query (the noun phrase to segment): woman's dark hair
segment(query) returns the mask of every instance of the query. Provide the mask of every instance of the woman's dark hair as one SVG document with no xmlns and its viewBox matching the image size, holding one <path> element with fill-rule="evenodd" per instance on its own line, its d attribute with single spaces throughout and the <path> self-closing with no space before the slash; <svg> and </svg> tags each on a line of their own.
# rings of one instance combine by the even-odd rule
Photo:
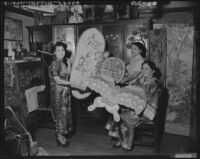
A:
<svg viewBox="0 0 200 159">
<path fill-rule="evenodd" d="M 132 41 L 131 46 L 134 45 L 136 45 L 141 51 L 140 55 L 144 58 L 146 57 L 146 49 L 144 45 L 139 42 L 133 42 Z"/>
<path fill-rule="evenodd" d="M 68 45 L 62 42 L 55 42 L 57 43 L 53 45 L 52 52 L 55 52 L 56 48 L 57 47 L 62 46 L 66 52 L 67 46 Z"/>
<path fill-rule="evenodd" d="M 67 67 L 67 59 L 65 58 L 70 58 L 72 53 L 71 52 L 67 50 L 67 44 L 66 44 L 62 42 L 56 42 L 56 43 L 53 47 L 51 51 L 54 52 L 55 52 L 56 48 L 57 47 L 62 46 L 63 47 L 65 51 L 65 55 L 63 59 L 63 61 L 66 65 Z"/>
<path fill-rule="evenodd" d="M 145 60 L 142 64 L 142 67 L 145 63 L 146 64 L 154 71 L 153 76 L 154 78 L 155 76 L 158 80 L 161 76 L 161 73 L 159 69 L 156 67 L 155 63 L 149 60 Z"/>
</svg>

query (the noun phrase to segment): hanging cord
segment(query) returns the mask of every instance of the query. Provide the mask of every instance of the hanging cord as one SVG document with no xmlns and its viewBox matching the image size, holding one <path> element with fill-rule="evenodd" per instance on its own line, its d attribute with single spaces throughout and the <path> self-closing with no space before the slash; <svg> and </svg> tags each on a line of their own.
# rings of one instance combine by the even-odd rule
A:
<svg viewBox="0 0 200 159">
<path fill-rule="evenodd" d="M 43 51 L 37 50 L 40 52 L 42 52 L 42 60 L 46 67 L 48 68 L 49 67 L 45 60 L 43 55 Z M 48 53 L 49 55 L 54 56 L 52 54 Z"/>
<path fill-rule="evenodd" d="M 37 50 L 38 52 L 42 53 L 42 58 L 43 62 L 47 68 L 49 67 L 44 58 L 43 53 L 47 54 L 51 56 L 52 56 L 54 55 L 50 53 L 45 51 Z M 54 40 L 50 42 L 46 45 L 49 46 L 50 46 L 51 43 L 55 43 L 57 41 Z"/>
</svg>

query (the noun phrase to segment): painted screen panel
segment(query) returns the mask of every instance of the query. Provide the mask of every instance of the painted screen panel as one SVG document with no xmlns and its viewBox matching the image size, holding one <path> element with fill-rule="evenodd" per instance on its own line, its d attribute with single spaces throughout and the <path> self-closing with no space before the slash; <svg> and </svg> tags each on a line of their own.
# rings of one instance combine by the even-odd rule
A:
<svg viewBox="0 0 200 159">
<path fill-rule="evenodd" d="M 192 106 L 191 102 L 192 98 L 192 87 L 193 83 L 192 78 L 194 46 L 194 27 L 189 27 L 184 24 L 175 24 L 154 24 L 153 29 L 167 29 L 167 44 L 166 79 L 166 86 L 169 92 L 169 102 L 167 111 L 165 128 L 165 132 L 174 134 L 178 134 L 182 135 L 189 136 L 190 131 L 191 113 Z"/>
<path fill-rule="evenodd" d="M 161 76 L 160 80 L 164 85 L 165 87 L 166 77 L 166 67 L 167 43 L 167 30 L 165 29 L 155 29 L 150 31 L 150 60 L 154 62 L 161 72 Z"/>
<path fill-rule="evenodd" d="M 166 123 L 166 131 L 172 133 L 184 135 L 189 136 L 190 117 L 191 105 L 192 75 L 193 53 L 194 30 L 194 27 L 171 27 L 167 29 L 167 60 L 166 85 L 169 91 L 169 104 L 167 112 Z"/>
</svg>

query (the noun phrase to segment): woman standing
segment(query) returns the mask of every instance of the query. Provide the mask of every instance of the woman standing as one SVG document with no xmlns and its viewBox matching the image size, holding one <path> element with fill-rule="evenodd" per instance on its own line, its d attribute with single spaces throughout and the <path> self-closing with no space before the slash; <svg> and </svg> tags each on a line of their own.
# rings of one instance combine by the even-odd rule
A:
<svg viewBox="0 0 200 159">
<path fill-rule="evenodd" d="M 71 92 L 70 85 L 74 86 L 73 85 L 73 83 L 69 81 L 69 77 L 71 69 L 71 63 L 69 59 L 65 63 L 66 49 L 67 45 L 61 42 L 57 42 L 53 47 L 53 51 L 55 57 L 49 68 L 49 72 L 51 87 L 51 103 L 52 105 L 55 118 L 56 126 L 55 124 L 56 130 L 56 137 L 57 144 L 63 146 L 61 147 L 65 147 L 68 146 L 70 142 L 70 137 L 68 136 L 72 133 L 73 129 L 72 115 L 71 108 Z"/>
<path fill-rule="evenodd" d="M 125 150 L 131 150 L 132 148 L 133 141 L 134 137 L 134 128 L 138 126 L 140 124 L 147 121 L 152 121 L 154 118 L 156 113 L 157 105 L 157 101 L 159 94 L 159 83 L 157 78 L 156 77 L 158 72 L 156 67 L 154 63 L 150 61 L 144 61 L 142 64 L 141 75 L 135 82 L 130 84 L 131 85 L 138 86 L 144 89 L 145 92 L 147 97 L 147 103 L 145 109 L 140 113 L 142 114 L 136 115 L 136 114 L 134 110 L 126 108 L 121 108 L 120 116 L 121 118 L 119 130 L 119 141 L 112 147 L 117 148 L 121 147 Z M 151 117 L 147 111 L 147 110 L 151 112 Z"/>
</svg>

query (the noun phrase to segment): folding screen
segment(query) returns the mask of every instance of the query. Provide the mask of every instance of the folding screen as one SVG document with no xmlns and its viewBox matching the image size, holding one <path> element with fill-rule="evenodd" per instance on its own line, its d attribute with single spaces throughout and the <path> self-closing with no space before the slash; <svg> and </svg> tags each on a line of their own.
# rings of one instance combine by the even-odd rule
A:
<svg viewBox="0 0 200 159">
<path fill-rule="evenodd" d="M 188 136 L 190 127 L 190 112 L 192 107 L 191 103 L 192 95 L 191 97 L 192 85 L 192 80 L 193 58 L 193 54 L 194 32 L 194 27 L 190 27 L 183 25 L 161 25 L 157 24 L 153 27 L 157 29 L 160 28 L 167 28 L 167 48 L 166 71 L 166 86 L 169 92 L 169 102 L 167 111 L 165 131 L 169 133 L 184 135 Z"/>
</svg>

